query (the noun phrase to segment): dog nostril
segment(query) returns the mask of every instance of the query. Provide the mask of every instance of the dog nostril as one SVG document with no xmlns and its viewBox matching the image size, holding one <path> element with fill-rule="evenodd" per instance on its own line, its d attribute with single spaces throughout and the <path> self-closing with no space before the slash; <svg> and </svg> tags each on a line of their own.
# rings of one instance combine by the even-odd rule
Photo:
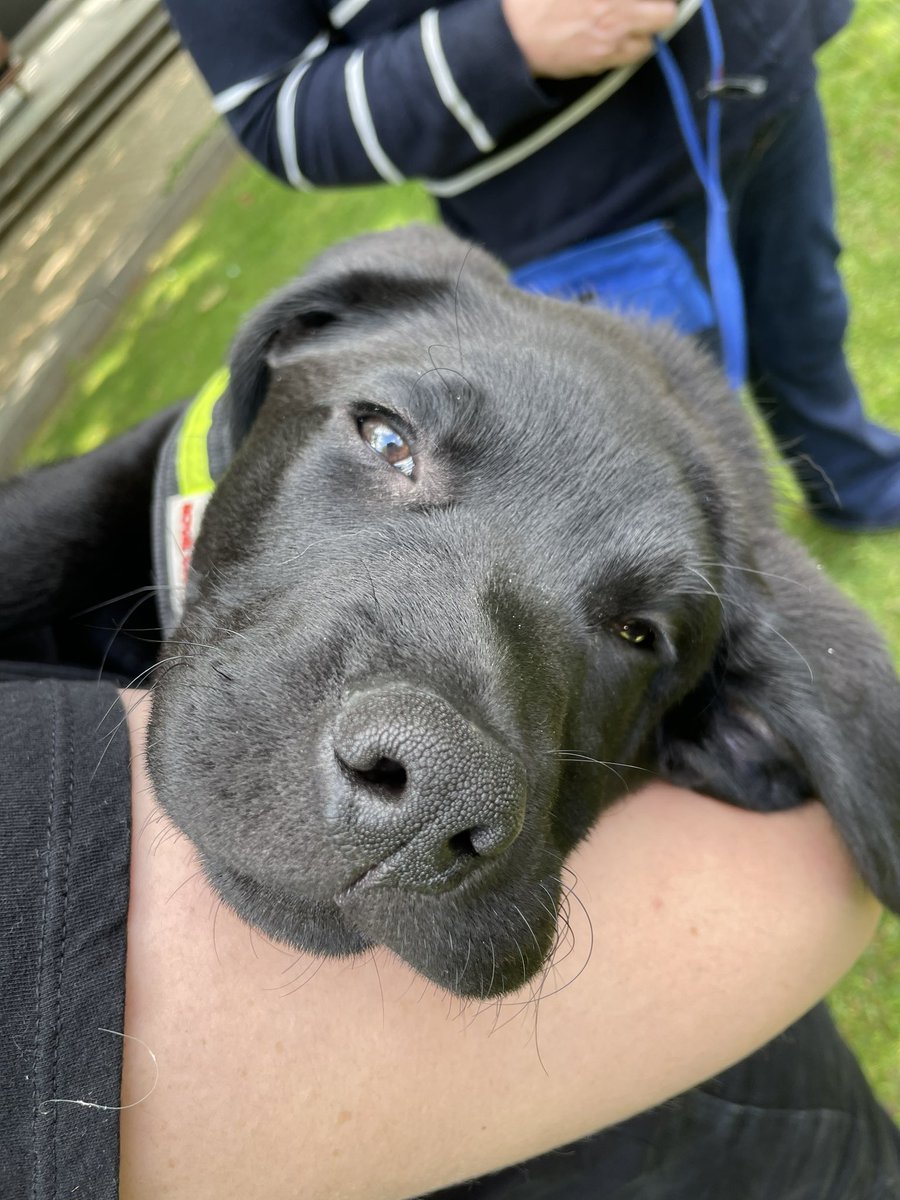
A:
<svg viewBox="0 0 900 1200">
<path fill-rule="evenodd" d="M 456 859 L 475 858 L 489 858 L 498 857 L 514 838 L 516 833 L 512 832 L 512 838 L 502 830 L 494 830 L 480 826 L 474 826 L 456 833 L 445 843 Z"/>
<path fill-rule="evenodd" d="M 447 845 L 454 857 L 458 859 L 478 857 L 478 853 L 473 843 L 472 838 L 473 830 L 464 830 L 454 835 L 448 839 Z"/>
<path fill-rule="evenodd" d="M 355 691 L 343 703 L 322 747 L 331 765 L 326 803 L 328 827 L 337 852 L 380 868 L 366 875 L 366 886 L 436 893 L 456 888 L 466 876 L 490 869 L 516 840 L 523 827 L 528 786 L 523 764 L 502 744 L 437 695 L 407 687 L 394 686 Z"/>
<path fill-rule="evenodd" d="M 338 754 L 337 759 L 343 770 L 355 780 L 391 794 L 400 795 L 407 783 L 407 771 L 400 762 L 382 755 L 370 767 L 358 767 L 345 762 Z"/>
<path fill-rule="evenodd" d="M 359 778 L 374 785 L 393 791 L 402 791 L 407 782 L 407 773 L 402 764 L 388 757 L 381 757 L 371 768 L 355 772 Z"/>
</svg>

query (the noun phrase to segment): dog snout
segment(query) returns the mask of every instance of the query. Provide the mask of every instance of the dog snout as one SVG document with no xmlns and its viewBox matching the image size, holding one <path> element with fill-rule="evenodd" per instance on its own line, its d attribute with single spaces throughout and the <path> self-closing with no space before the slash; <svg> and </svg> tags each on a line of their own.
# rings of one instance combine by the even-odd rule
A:
<svg viewBox="0 0 900 1200">
<path fill-rule="evenodd" d="M 465 877 L 502 857 L 517 839 L 523 827 L 527 791 L 525 769 L 514 754 L 442 698 L 410 686 L 357 691 L 342 706 L 333 729 L 333 749 L 337 775 L 329 816 L 333 834 L 351 859 L 367 864 L 355 886 L 388 885 L 428 892 L 443 891 L 457 885 Z"/>
</svg>

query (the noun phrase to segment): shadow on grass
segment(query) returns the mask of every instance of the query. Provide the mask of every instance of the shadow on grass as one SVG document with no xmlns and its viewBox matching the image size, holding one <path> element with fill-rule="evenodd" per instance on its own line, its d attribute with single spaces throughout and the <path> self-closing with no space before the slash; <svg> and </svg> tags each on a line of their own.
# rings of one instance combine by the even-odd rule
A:
<svg viewBox="0 0 900 1200">
<path fill-rule="evenodd" d="M 73 367 L 71 388 L 25 452 L 22 465 L 30 466 L 74 453 L 83 453 L 171 403 L 193 394 L 223 361 L 230 339 L 243 316 L 274 288 L 296 275 L 313 256 L 339 240 L 370 230 L 385 229 L 413 221 L 434 219 L 433 203 L 418 188 L 371 188 L 300 196 L 276 183 L 255 167 L 243 163 L 236 167 L 208 203 L 175 235 L 152 263 L 149 280 L 125 305 L 111 331 L 89 358 Z"/>
</svg>

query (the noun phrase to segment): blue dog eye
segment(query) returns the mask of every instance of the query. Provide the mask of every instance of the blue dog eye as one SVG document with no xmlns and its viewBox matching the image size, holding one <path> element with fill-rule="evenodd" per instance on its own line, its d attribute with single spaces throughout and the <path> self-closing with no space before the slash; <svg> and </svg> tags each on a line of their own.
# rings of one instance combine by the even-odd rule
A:
<svg viewBox="0 0 900 1200">
<path fill-rule="evenodd" d="M 409 445 L 400 433 L 378 417 L 364 417 L 359 420 L 358 427 L 361 436 L 373 450 L 385 459 L 394 468 L 407 476 L 412 476 L 415 464 Z"/>
</svg>

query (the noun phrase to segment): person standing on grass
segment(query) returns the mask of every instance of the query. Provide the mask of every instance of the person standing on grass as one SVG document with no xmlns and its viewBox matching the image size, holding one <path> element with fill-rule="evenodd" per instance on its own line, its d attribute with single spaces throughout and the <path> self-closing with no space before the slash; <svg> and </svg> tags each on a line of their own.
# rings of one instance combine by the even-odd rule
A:
<svg viewBox="0 0 900 1200">
<path fill-rule="evenodd" d="M 700 265 L 706 212 L 704 192 L 687 154 L 662 73 L 653 58 L 654 34 L 669 39 L 703 129 L 710 57 L 697 0 L 437 0 L 434 4 L 361 0 L 313 3 L 296 0 L 166 0 L 175 24 L 215 95 L 215 103 L 247 150 L 279 178 L 299 189 L 419 178 L 436 198 L 448 227 L 488 248 L 512 268 L 654 219 L 667 222 Z M 732 235 L 744 291 L 751 388 L 777 442 L 792 464 L 811 510 L 822 520 L 845 529 L 900 528 L 900 436 L 867 421 L 843 348 L 848 306 L 839 272 L 827 138 L 816 90 L 814 50 L 847 23 L 853 0 L 716 1 L 728 79 L 722 92 L 722 175 L 731 210 Z"/>
</svg>

